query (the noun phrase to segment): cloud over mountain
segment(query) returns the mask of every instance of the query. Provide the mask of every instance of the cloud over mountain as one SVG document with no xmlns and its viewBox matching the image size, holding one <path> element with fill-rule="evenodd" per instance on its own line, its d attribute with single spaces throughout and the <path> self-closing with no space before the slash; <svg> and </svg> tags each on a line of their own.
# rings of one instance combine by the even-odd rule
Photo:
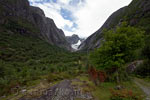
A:
<svg viewBox="0 0 150 100">
<path fill-rule="evenodd" d="M 132 0 L 92 0 L 29 0 L 31 5 L 39 7 L 44 10 L 46 16 L 51 18 L 54 19 L 54 20 L 56 24 L 59 28 L 63 29 L 66 35 L 78 34 L 81 37 L 86 37 L 90 35 L 100 28 L 100 27 L 113 12 L 118 9 L 124 6 L 129 4 Z"/>
</svg>

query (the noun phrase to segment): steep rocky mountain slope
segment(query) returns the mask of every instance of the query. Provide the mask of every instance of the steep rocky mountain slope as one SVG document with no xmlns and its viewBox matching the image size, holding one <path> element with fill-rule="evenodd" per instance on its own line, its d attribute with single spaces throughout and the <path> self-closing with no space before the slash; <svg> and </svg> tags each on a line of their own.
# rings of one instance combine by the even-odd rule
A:
<svg viewBox="0 0 150 100">
<path fill-rule="evenodd" d="M 71 45 L 74 50 L 75 48 L 75 52 L 77 50 L 79 45 L 85 40 L 84 38 L 80 38 L 78 35 L 74 34 L 71 36 L 66 36 L 67 40 Z"/>
<path fill-rule="evenodd" d="M 1 97 L 2 96 L 6 97 L 7 95 L 14 94 L 12 93 L 16 91 L 11 91 L 17 87 L 20 91 L 23 87 L 27 87 L 32 85 L 38 81 L 38 80 L 48 78 L 47 81 L 48 82 L 52 81 L 52 76 L 55 82 L 57 79 L 61 79 L 66 78 L 71 76 L 70 73 L 78 72 L 76 71 L 79 68 L 75 66 L 81 66 L 81 64 L 77 63 L 82 56 L 78 53 L 67 51 L 71 49 L 71 47 L 69 43 L 68 43 L 64 34 L 63 31 L 57 28 L 52 19 L 46 18 L 42 10 L 38 8 L 29 6 L 29 2 L 26 0 L 0 0 L 0 95 L 0 100 L 4 100 Z M 48 75 L 53 73 L 55 72 L 59 76 L 62 78 L 58 78 L 57 76 L 50 75 Z M 60 73 L 64 73 L 61 76 Z M 8 99 L 6 100 L 10 100 L 12 99 Z M 65 49 L 62 48 L 67 48 Z M 44 78 L 41 77 L 46 77 Z M 18 99 L 13 99 L 16 100 Z"/>
<path fill-rule="evenodd" d="M 85 51 L 88 50 L 92 50 L 92 49 L 100 47 L 101 43 L 101 41 L 103 38 L 103 34 L 102 34 L 104 29 L 110 30 L 108 29 L 114 28 L 118 25 L 123 21 L 126 21 L 129 25 L 137 27 L 140 27 L 148 33 L 150 29 L 149 27 L 150 25 L 150 0 L 133 0 L 129 5 L 118 10 L 111 15 L 106 21 L 102 27 L 89 37 L 79 46 L 79 50 Z"/>
<path fill-rule="evenodd" d="M 71 36 L 66 36 L 66 37 L 70 44 L 74 44 L 78 43 L 79 39 L 82 43 L 84 40 L 84 39 L 79 37 L 78 35 L 74 34 Z"/>
<path fill-rule="evenodd" d="M 39 8 L 30 6 L 28 1 L 26 0 L 0 0 L 0 23 L 1 27 L 4 27 L 14 32 L 19 32 L 19 33 L 24 35 L 28 35 L 40 38 L 44 40 L 49 43 L 49 44 L 54 45 L 71 50 L 71 46 L 70 45 L 67 41 L 63 31 L 60 29 L 58 29 L 53 20 L 49 18 L 45 17 L 44 12 Z"/>
</svg>

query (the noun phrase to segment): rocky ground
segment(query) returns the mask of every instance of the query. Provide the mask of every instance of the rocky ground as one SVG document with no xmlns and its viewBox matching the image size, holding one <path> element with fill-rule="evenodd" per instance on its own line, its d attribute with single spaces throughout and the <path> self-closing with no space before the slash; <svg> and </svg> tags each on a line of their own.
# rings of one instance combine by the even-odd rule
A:
<svg viewBox="0 0 150 100">
<path fill-rule="evenodd" d="M 78 81 L 82 82 L 80 80 L 76 79 L 72 80 L 64 80 L 57 84 L 51 87 L 42 93 L 42 96 L 35 98 L 27 98 L 26 96 L 21 98 L 21 99 L 18 100 L 93 100 L 92 95 L 89 93 L 87 92 L 86 94 L 85 92 L 83 93 L 81 89 L 77 88 L 76 85 L 72 85 L 73 82 L 78 82 Z M 36 92 L 37 94 L 42 92 L 39 91 Z"/>
</svg>

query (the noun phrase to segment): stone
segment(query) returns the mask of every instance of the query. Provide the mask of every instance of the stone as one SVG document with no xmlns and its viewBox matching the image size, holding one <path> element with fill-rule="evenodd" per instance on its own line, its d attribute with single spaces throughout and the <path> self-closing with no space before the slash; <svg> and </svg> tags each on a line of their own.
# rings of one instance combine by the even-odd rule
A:
<svg viewBox="0 0 150 100">
<path fill-rule="evenodd" d="M 124 88 L 124 87 L 120 85 L 118 85 L 113 89 L 120 90 Z"/>
<path fill-rule="evenodd" d="M 23 94 L 27 92 L 27 91 L 28 90 L 24 89 L 22 90 L 21 91 L 22 95 Z"/>
<path fill-rule="evenodd" d="M 0 6 L 3 7 L 4 11 L 0 14 L 0 19 L 4 19 L 0 21 L 0 24 L 3 24 L 7 19 L 4 18 L 8 18 L 8 20 L 11 14 L 11 20 L 14 20 L 12 19 L 14 16 L 15 20 L 17 17 L 18 19 L 20 18 L 31 24 L 31 26 L 35 27 L 38 31 L 39 29 L 39 33 L 33 33 L 26 29 L 22 28 L 17 29 L 17 31 L 21 33 L 21 34 L 30 35 L 37 37 L 44 40 L 50 44 L 53 45 L 63 48 L 67 49 L 68 50 L 72 50 L 70 43 L 67 40 L 63 31 L 56 26 L 54 22 L 51 18 L 47 18 L 44 13 L 40 8 L 36 7 L 30 6 L 28 0 L 13 0 L 16 2 L 9 2 L 6 0 L 0 0 Z"/>
<path fill-rule="evenodd" d="M 149 18 L 150 10 L 150 0 L 134 0 L 128 5 L 130 6 L 126 6 L 114 12 L 99 29 L 90 36 L 82 43 L 81 44 L 78 48 L 80 51 L 88 51 L 96 49 L 94 48 L 99 48 L 101 46 L 101 42 L 103 39 L 103 34 L 102 34 L 104 29 L 110 30 L 108 29 L 114 29 L 118 26 L 120 26 L 121 22 L 120 24 L 120 20 L 122 20 L 121 23 L 122 21 L 126 21 L 131 25 L 137 25 L 140 21 L 141 20 L 142 22 L 143 18 L 143 17 L 147 16 L 147 18 Z M 132 12 L 129 11 L 131 11 L 132 11 L 132 8 L 133 10 L 133 12 Z M 128 18 L 130 19 L 125 19 Z M 128 12 L 129 12 L 130 12 L 129 14 Z"/>
</svg>

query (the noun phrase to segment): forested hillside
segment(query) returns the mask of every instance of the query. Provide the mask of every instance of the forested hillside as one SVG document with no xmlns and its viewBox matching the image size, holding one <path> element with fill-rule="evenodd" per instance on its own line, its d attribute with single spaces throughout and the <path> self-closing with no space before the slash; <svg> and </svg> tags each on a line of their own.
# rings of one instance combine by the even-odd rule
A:
<svg viewBox="0 0 150 100">
<path fill-rule="evenodd" d="M 10 93 L 10 89 L 16 86 L 30 85 L 30 81 L 34 81 L 35 80 L 40 79 L 40 76 L 49 74 L 50 73 L 59 73 L 64 72 L 69 74 L 73 73 L 77 74 L 76 70 L 80 69 L 80 67 L 81 66 L 78 62 L 81 58 L 79 53 L 72 53 L 64 49 L 54 46 L 53 46 L 42 40 L 41 39 L 30 36 L 24 35 L 19 34 L 21 33 L 12 32 L 8 30 L 1 30 L 0 37 L 0 95 L 2 95 Z M 75 67 L 78 66 L 79 66 L 79 67 Z"/>
<path fill-rule="evenodd" d="M 57 27 L 52 19 L 46 17 L 43 11 L 39 8 L 30 6 L 28 0 L 0 0 L 0 100 L 149 100 L 150 96 L 150 41 L 150 0 L 134 0 L 127 6 L 120 9 L 112 14 L 101 28 L 85 40 L 79 47 L 79 51 L 74 52 L 70 45 L 78 42 L 83 41 L 76 34 L 66 40 L 66 37 L 63 31 Z M 53 4 L 58 2 L 53 1 Z"/>
</svg>

